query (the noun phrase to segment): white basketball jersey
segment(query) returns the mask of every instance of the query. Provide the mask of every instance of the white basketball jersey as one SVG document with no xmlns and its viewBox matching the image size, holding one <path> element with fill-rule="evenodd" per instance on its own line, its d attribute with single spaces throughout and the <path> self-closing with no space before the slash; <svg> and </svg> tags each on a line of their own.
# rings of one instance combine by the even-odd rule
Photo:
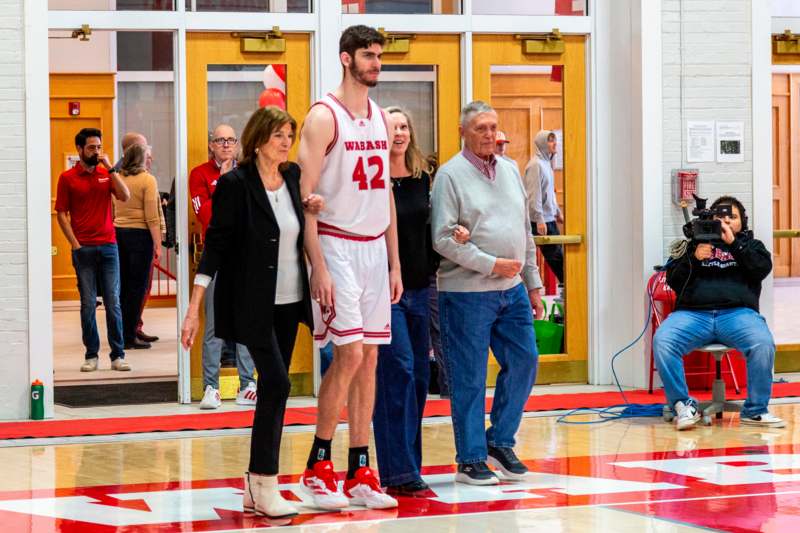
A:
<svg viewBox="0 0 800 533">
<path fill-rule="evenodd" d="M 368 114 L 366 118 L 356 118 L 333 94 L 329 94 L 313 105 L 323 105 L 329 108 L 335 118 L 335 136 L 327 149 L 316 193 L 325 199 L 325 209 L 317 216 L 320 230 L 340 230 L 366 237 L 375 237 L 385 233 L 390 221 L 389 196 L 390 192 L 388 128 L 380 108 L 374 101 L 368 99 Z"/>
</svg>

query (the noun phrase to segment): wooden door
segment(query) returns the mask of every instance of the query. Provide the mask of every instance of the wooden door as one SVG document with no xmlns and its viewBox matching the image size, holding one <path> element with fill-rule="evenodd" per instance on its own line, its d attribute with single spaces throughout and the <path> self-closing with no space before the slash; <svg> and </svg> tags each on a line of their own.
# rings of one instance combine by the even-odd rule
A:
<svg viewBox="0 0 800 533">
<path fill-rule="evenodd" d="M 258 72 L 250 70 L 258 66 L 283 66 L 287 111 L 298 121 L 298 132 L 311 103 L 310 68 L 310 39 L 308 34 L 283 34 L 287 47 L 282 53 L 254 53 L 242 52 L 239 38 L 227 33 L 188 33 L 187 38 L 187 90 L 188 163 L 190 169 L 207 161 L 209 133 L 216 125 L 209 123 L 210 112 L 225 117 L 226 103 L 225 99 L 209 102 L 211 82 L 223 85 L 223 89 L 234 89 L 235 83 L 245 83 Z M 313 391 L 313 351 L 311 334 L 305 325 L 300 325 L 290 370 L 293 395 L 310 395 Z M 202 399 L 202 342 L 196 342 L 191 351 L 191 382 L 192 400 Z M 220 374 L 220 394 L 227 399 L 235 397 L 239 385 L 236 368 L 222 368 Z M 189 207 L 189 235 L 192 242 L 201 243 L 201 228 Z M 258 94 L 250 102 L 239 102 L 236 108 L 238 114 L 244 110 L 250 113 L 258 108 Z M 297 142 L 289 155 L 292 160 L 296 159 Z M 237 114 L 237 124 L 244 125 L 243 116 Z M 235 127 L 237 135 L 241 136 L 241 127 Z M 198 265 L 193 261 L 191 276 Z M 233 109 L 233 103 L 229 102 L 228 109 Z M 197 338 L 203 340 L 202 331 Z M 199 260 L 199 254 L 195 254 L 195 260 Z M 262 77 L 255 76 L 259 83 Z"/>
<path fill-rule="evenodd" d="M 773 138 L 773 225 L 775 229 L 790 228 L 791 182 L 791 123 L 790 118 L 791 74 L 773 74 L 772 85 L 772 116 Z M 773 267 L 775 277 L 786 277 L 790 275 L 791 269 L 791 239 L 775 239 L 773 246 Z"/>
<path fill-rule="evenodd" d="M 52 300 L 79 300 L 76 277 L 71 260 L 71 246 L 63 234 L 58 224 L 54 208 L 55 204 L 58 178 L 60 174 L 76 162 L 77 154 L 74 142 L 75 135 L 83 128 L 91 127 L 100 129 L 103 134 L 102 140 L 105 151 L 113 162 L 114 133 L 113 122 L 113 103 L 115 96 L 114 74 L 50 74 L 50 147 L 51 169 L 51 224 L 52 246 Z M 80 115 L 70 115 L 69 102 L 77 102 L 80 106 Z"/>
<path fill-rule="evenodd" d="M 541 129 L 552 130 L 561 129 L 563 124 L 563 106 L 562 83 L 553 81 L 551 72 L 520 72 L 518 73 L 492 73 L 491 78 L 492 103 L 498 113 L 499 124 L 511 142 L 507 145 L 507 155 L 516 161 L 522 173 L 535 152 L 534 137 Z M 563 169 L 555 169 L 556 193 L 559 206 L 565 206 L 563 191 Z"/>
<path fill-rule="evenodd" d="M 587 145 L 585 42 L 584 36 L 564 36 L 565 53 L 536 55 L 524 53 L 522 43 L 512 35 L 474 35 L 473 40 L 473 98 L 487 101 L 500 108 L 500 129 L 512 127 L 517 140 L 511 139 L 511 155 L 520 163 L 531 155 L 533 139 L 531 133 L 538 125 L 548 127 L 549 121 L 559 120 L 563 125 L 563 172 L 560 205 L 564 207 L 566 216 L 564 231 L 575 244 L 564 244 L 564 266 L 566 293 L 566 321 L 564 333 L 564 353 L 540 355 L 537 383 L 568 382 L 586 382 L 588 377 L 588 328 L 587 247 L 586 243 L 587 209 L 586 149 Z M 504 80 L 500 75 L 505 71 L 520 73 L 537 73 L 537 67 L 552 67 L 548 72 L 554 78 L 560 79 L 561 91 L 555 91 L 540 79 L 524 79 L 529 87 L 518 88 L 513 79 Z M 495 372 L 500 369 L 493 360 L 489 368 Z M 557 95 L 562 94 L 560 110 Z M 538 82 L 542 87 L 533 87 Z"/>
<path fill-rule="evenodd" d="M 402 54 L 383 53 L 382 64 L 389 65 L 432 66 L 436 74 L 436 90 L 433 114 L 436 122 L 437 150 L 436 156 L 441 165 L 460 151 L 460 138 L 457 127 L 460 111 L 460 99 L 454 95 L 460 95 L 460 38 L 456 35 L 418 35 L 411 40 L 409 52 Z M 384 106 L 391 105 L 391 102 L 377 102 Z"/>
</svg>

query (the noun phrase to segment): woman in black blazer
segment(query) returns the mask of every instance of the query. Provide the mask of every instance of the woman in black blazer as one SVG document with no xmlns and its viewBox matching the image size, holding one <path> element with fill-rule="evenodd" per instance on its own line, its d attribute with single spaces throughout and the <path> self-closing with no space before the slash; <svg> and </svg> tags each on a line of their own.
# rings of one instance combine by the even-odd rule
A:
<svg viewBox="0 0 800 533">
<path fill-rule="evenodd" d="M 316 212 L 322 209 L 322 199 L 314 194 L 302 202 L 299 189 L 300 167 L 287 159 L 296 132 L 296 122 L 289 114 L 275 107 L 257 110 L 249 120 L 242 135 L 242 153 L 238 167 L 220 177 L 213 198 L 213 213 L 205 238 L 205 245 L 189 307 L 182 330 L 182 343 L 188 349 L 192 345 L 199 326 L 198 314 L 208 280 L 217 275 L 214 305 L 216 336 L 247 346 L 258 370 L 256 410 L 253 423 L 249 471 L 245 473 L 244 510 L 272 517 L 286 517 L 298 513 L 293 505 L 281 497 L 277 482 L 278 460 L 286 401 L 290 391 L 289 368 L 299 322 L 312 326 L 309 286 L 303 247 L 304 208 Z"/>
</svg>

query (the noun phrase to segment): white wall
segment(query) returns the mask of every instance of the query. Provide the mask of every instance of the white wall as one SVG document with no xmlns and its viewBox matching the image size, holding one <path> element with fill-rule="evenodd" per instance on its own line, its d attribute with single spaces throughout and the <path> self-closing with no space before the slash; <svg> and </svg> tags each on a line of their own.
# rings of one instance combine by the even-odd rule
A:
<svg viewBox="0 0 800 533">
<path fill-rule="evenodd" d="M 597 0 L 595 4 L 595 36 L 593 47 L 595 71 L 592 103 L 596 120 L 593 131 L 596 141 L 591 203 L 590 264 L 591 287 L 590 304 L 590 383 L 606 384 L 612 382 L 611 356 L 637 337 L 646 319 L 645 286 L 651 267 L 659 261 L 661 222 L 660 214 L 661 194 L 659 183 L 660 155 L 660 36 L 658 18 L 660 0 Z M 644 384 L 646 364 L 642 342 L 618 358 L 616 369 L 622 384 L 640 386 Z"/>
<path fill-rule="evenodd" d="M 0 332 L 2 343 L 0 362 L 0 419 L 19 418 L 28 413 L 28 396 L 30 389 L 28 370 L 27 211 L 26 207 L 25 106 L 23 0 L 0 0 L 0 10 L 4 14 L 0 19 L 0 129 L 3 148 L 0 152 L 0 218 L 3 224 L 0 233 Z M 39 148 L 46 152 L 47 146 Z"/>
<path fill-rule="evenodd" d="M 53 37 L 71 37 L 71 31 L 51 31 L 49 35 L 48 43 L 50 62 L 50 72 L 57 73 L 89 73 L 96 72 L 103 73 L 116 72 L 116 32 L 104 31 L 96 31 L 91 34 L 88 41 L 81 41 L 77 39 Z"/>
<path fill-rule="evenodd" d="M 800 3 L 796 0 L 771 0 L 772 6 L 771 13 L 773 16 L 784 17 L 800 17 Z M 765 5 L 764 9 L 766 9 Z"/>
<path fill-rule="evenodd" d="M 663 0 L 663 81 L 664 147 L 663 151 L 664 243 L 665 254 L 670 241 L 682 236 L 681 228 L 684 222 L 681 212 L 671 204 L 671 168 L 686 166 L 700 169 L 699 187 L 700 195 L 714 198 L 724 194 L 731 194 L 739 198 L 751 213 L 753 204 L 752 111 L 751 88 L 752 81 L 751 0 L 727 0 L 723 2 L 697 2 L 690 0 Z M 745 125 L 744 163 L 686 163 L 686 120 L 718 120 L 743 121 Z M 681 32 L 683 41 L 681 55 Z"/>
</svg>

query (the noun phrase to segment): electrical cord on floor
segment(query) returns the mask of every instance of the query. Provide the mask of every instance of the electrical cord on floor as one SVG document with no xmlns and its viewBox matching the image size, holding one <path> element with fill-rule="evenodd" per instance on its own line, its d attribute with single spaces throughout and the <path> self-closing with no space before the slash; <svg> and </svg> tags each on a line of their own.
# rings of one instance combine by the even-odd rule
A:
<svg viewBox="0 0 800 533">
<path fill-rule="evenodd" d="M 576 408 L 557 418 L 557 423 L 584 425 L 602 423 L 613 420 L 644 417 L 661 417 L 663 413 L 663 404 L 633 404 L 629 403 L 620 383 L 614 367 L 617 358 L 636 344 L 642 338 L 649 328 L 654 306 L 652 288 L 648 285 L 647 291 L 649 299 L 648 311 L 644 326 L 637 338 L 613 355 L 611 361 L 611 368 L 614 381 L 622 397 L 624 403 L 603 408 Z M 575 421 L 567 420 L 570 416 L 593 414 L 599 415 L 599 419 L 586 421 Z"/>
</svg>

